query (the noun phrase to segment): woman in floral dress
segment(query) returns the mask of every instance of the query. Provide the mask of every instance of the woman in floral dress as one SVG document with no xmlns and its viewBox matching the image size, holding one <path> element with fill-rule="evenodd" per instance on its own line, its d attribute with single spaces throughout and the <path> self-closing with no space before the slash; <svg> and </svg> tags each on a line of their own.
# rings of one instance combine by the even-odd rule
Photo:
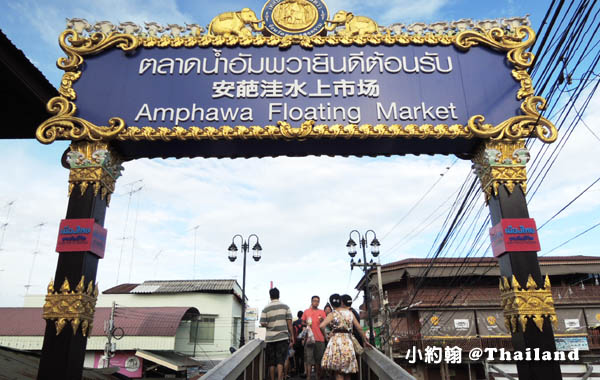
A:
<svg viewBox="0 0 600 380">
<path fill-rule="evenodd" d="M 320 325 L 322 330 L 329 324 L 331 328 L 332 334 L 324 353 L 321 365 L 323 369 L 332 370 L 335 374 L 335 380 L 350 380 L 350 374 L 358 372 L 358 365 L 351 337 L 352 329 L 352 325 L 356 326 L 358 330 L 362 333 L 366 347 L 372 347 L 368 342 L 361 327 L 356 320 L 352 312 L 346 307 L 342 306 L 341 298 L 339 294 L 333 294 L 329 300 L 331 305 L 334 309 Z"/>
</svg>

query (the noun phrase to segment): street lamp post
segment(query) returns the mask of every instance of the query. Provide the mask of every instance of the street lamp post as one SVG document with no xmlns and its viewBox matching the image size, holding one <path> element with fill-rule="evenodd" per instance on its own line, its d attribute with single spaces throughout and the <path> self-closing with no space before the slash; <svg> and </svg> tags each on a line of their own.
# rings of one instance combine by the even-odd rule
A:
<svg viewBox="0 0 600 380">
<path fill-rule="evenodd" d="M 361 235 L 357 230 L 352 230 L 349 235 L 349 239 L 346 245 L 349 254 L 351 258 L 351 269 L 355 266 L 362 266 L 364 271 L 365 279 L 364 300 L 367 310 L 369 329 L 369 342 L 373 345 L 375 344 L 373 326 L 370 298 L 369 279 L 368 273 L 370 268 L 375 265 L 371 259 L 371 263 L 367 263 L 366 252 L 367 238 L 370 231 L 373 235 L 373 239 L 370 244 L 371 248 L 371 253 L 373 257 L 377 257 L 379 254 L 379 250 L 380 244 L 376 237 L 376 233 L 372 230 L 367 230 L 365 234 Z M 358 234 L 358 240 L 362 249 L 364 264 L 360 264 L 360 258 L 358 264 L 353 261 L 356 254 L 356 243 L 352 238 L 353 233 Z"/>
<path fill-rule="evenodd" d="M 252 248 L 253 252 L 253 258 L 256 262 L 260 261 L 262 248 L 259 243 L 259 237 L 255 234 L 251 234 L 245 241 L 241 235 L 237 234 L 232 237 L 232 242 L 228 249 L 229 254 L 228 257 L 231 262 L 235 261 L 237 257 L 238 248 L 235 243 L 236 236 L 240 238 L 242 251 L 244 256 L 243 259 L 243 268 L 242 301 L 241 331 L 240 344 L 241 348 L 245 343 L 245 314 L 246 304 L 245 295 L 246 273 L 246 255 L 249 249 L 249 244 L 252 237 L 256 238 L 256 242 Z"/>
</svg>

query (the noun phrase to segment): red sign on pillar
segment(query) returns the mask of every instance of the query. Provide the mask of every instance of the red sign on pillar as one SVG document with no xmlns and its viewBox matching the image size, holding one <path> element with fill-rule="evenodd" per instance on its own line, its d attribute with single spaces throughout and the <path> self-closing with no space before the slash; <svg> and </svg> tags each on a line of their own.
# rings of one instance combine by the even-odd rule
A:
<svg viewBox="0 0 600 380">
<path fill-rule="evenodd" d="M 489 230 L 492 248 L 495 258 L 509 251 L 540 251 L 541 249 L 536 227 L 535 220 L 531 218 L 524 218 L 520 219 L 503 219 Z"/>
<path fill-rule="evenodd" d="M 88 251 L 93 253 L 103 259 L 105 250 L 107 230 L 95 222 L 93 218 L 88 219 L 65 219 L 61 221 L 59 229 L 56 252 L 80 252 Z"/>
</svg>

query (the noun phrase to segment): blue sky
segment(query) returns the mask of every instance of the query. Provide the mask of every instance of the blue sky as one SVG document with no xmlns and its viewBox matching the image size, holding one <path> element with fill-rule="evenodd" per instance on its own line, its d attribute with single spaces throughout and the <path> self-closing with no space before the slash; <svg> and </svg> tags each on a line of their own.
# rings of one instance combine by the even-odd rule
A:
<svg viewBox="0 0 600 380">
<path fill-rule="evenodd" d="M 282 298 L 295 310 L 307 307 L 312 293 L 325 297 L 334 292 L 356 294 L 354 286 L 361 277 L 357 270 L 350 272 L 345 246 L 350 229 L 374 229 L 381 238 L 382 263 L 426 255 L 444 217 L 443 213 L 419 235 L 405 244 L 396 244 L 416 226 L 425 226 L 426 216 L 450 206 L 446 199 L 458 189 L 470 171 L 470 163 L 443 156 L 425 157 L 410 156 L 383 158 L 329 158 L 223 159 L 139 160 L 126 163 L 123 177 L 119 179 L 105 224 L 109 231 L 106 258 L 100 262 L 98 280 L 103 290 L 120 282 L 156 279 L 235 278 L 241 283 L 241 260 L 230 264 L 225 255 L 233 234 L 259 234 L 264 251 L 260 263 L 249 261 L 247 284 L 251 305 L 261 308 L 267 301 L 267 290 L 271 279 L 282 291 Z M 68 144 L 62 141 L 47 146 L 33 141 L 0 141 L 1 152 L 0 225 L 7 223 L 0 245 L 0 306 L 21 306 L 26 284 L 31 281 L 30 294 L 41 294 L 54 273 L 57 255 L 54 248 L 58 224 L 66 212 L 67 171 L 60 166 L 60 156 Z M 63 73 L 55 67 L 56 59 L 62 55 L 56 40 L 65 26 L 65 18 L 82 17 L 93 23 L 100 20 L 145 22 L 208 24 L 217 13 L 249 7 L 259 15 L 263 1 L 81 1 L 1 1 L 0 28 L 57 87 Z M 539 26 L 549 1 L 382 1 L 327 1 L 330 15 L 341 8 L 371 17 L 381 24 L 448 21 L 464 18 L 484 19 L 530 15 L 534 30 Z M 540 224 L 600 175 L 597 165 L 597 143 L 585 129 L 577 128 L 530 206 L 530 213 Z M 540 232 L 542 250 L 550 249 L 597 222 L 600 187 L 595 187 Z M 596 255 L 599 232 L 594 230 L 551 254 L 555 255 Z M 598 125 L 600 100 L 596 96 L 583 119 L 592 127 Z M 445 174 L 421 205 L 406 218 L 402 217 L 440 177 Z M 128 192 L 142 185 L 143 189 L 129 197 Z M 194 250 L 199 264 L 193 270 Z M 39 254 L 34 256 L 39 237 Z M 477 207 L 484 203 L 481 195 Z"/>
</svg>

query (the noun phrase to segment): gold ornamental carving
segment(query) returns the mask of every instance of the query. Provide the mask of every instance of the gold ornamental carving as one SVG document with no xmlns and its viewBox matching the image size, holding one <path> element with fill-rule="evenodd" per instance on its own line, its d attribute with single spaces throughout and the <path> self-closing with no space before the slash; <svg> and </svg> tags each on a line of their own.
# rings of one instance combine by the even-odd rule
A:
<svg viewBox="0 0 600 380">
<path fill-rule="evenodd" d="M 429 138 L 472 138 L 466 127 L 459 125 L 448 126 L 443 124 L 435 125 L 430 124 L 418 125 L 414 124 L 402 125 L 396 124 L 388 126 L 383 124 L 373 125 L 369 124 L 359 125 L 343 125 L 339 124 L 330 126 L 321 124 L 316 125 L 314 121 L 310 120 L 302 123 L 298 128 L 284 121 L 279 121 L 276 125 L 264 126 L 237 126 L 207 127 L 203 128 L 195 127 L 184 128 L 178 127 L 171 128 L 161 127 L 157 128 L 145 127 L 130 127 L 121 132 L 116 138 L 120 140 L 131 140 L 136 141 L 147 140 L 151 141 L 196 140 L 267 139 L 292 139 L 351 138 L 418 138 L 422 139 Z"/>
<path fill-rule="evenodd" d="M 67 57 L 62 57 L 58 59 L 57 66 L 64 71 L 77 71 L 84 62 L 83 55 L 89 55 L 96 54 L 112 47 L 116 47 L 126 51 L 134 51 L 139 45 L 139 40 L 135 35 L 114 32 L 109 34 L 98 32 L 92 34 L 88 37 L 81 37 L 75 30 L 67 29 L 59 36 L 59 43 L 62 49 L 67 55 Z"/>
<path fill-rule="evenodd" d="M 67 155 L 67 162 L 70 166 L 68 195 L 70 196 L 75 187 L 79 187 L 81 196 L 83 196 L 90 185 L 96 197 L 100 193 L 101 199 L 106 199 L 107 205 L 109 204 L 111 195 L 114 191 L 116 180 L 121 174 L 122 168 L 122 161 L 114 150 L 105 142 L 96 142 L 81 141 L 77 142 L 73 142 Z"/>
<path fill-rule="evenodd" d="M 555 141 L 558 135 L 557 131 L 553 124 L 547 119 L 540 115 L 540 111 L 545 109 L 546 101 L 542 97 L 534 96 L 529 96 L 523 102 L 520 107 L 523 114 L 506 120 L 497 125 L 487 124 L 484 123 L 485 119 L 483 115 L 476 115 L 470 118 L 468 122 L 468 127 L 477 137 L 495 140 L 507 139 L 516 140 L 528 137 L 536 137 L 543 142 L 547 143 L 551 143 Z M 518 94 L 533 92 L 533 88 L 527 89 L 522 88 Z"/>
<path fill-rule="evenodd" d="M 521 286 L 513 275 L 511 281 L 506 277 L 501 277 L 499 286 L 501 294 L 501 304 L 504 311 L 504 317 L 506 326 L 509 331 L 516 333 L 519 324 L 521 327 L 521 331 L 525 332 L 528 318 L 532 320 L 540 331 L 543 331 L 544 318 L 547 317 L 556 329 L 558 322 L 554 306 L 549 277 L 546 275 L 543 287 L 538 286 L 530 274 L 525 287 Z"/>
<path fill-rule="evenodd" d="M 341 10 L 335 14 L 332 20 L 326 22 L 332 25 L 326 26 L 325 30 L 331 31 L 335 30 L 338 26 L 343 26 L 345 27 L 336 33 L 344 38 L 351 38 L 355 36 L 375 35 L 379 33 L 379 28 L 377 23 L 369 17 L 363 16 L 356 16 L 351 12 Z"/>
<path fill-rule="evenodd" d="M 252 38 L 252 31 L 245 26 L 247 25 L 251 26 L 253 30 L 257 32 L 265 29 L 257 25 L 262 21 L 259 21 L 254 11 L 248 8 L 244 8 L 240 11 L 236 12 L 226 12 L 219 15 L 214 18 L 209 25 L 208 31 L 209 35 L 230 37 L 231 36 L 235 36 L 243 38 Z"/>
<path fill-rule="evenodd" d="M 466 30 L 458 34 L 454 43 L 459 49 L 466 50 L 473 46 L 480 44 L 502 51 L 508 51 L 507 60 L 520 69 L 529 67 L 533 62 L 534 54 L 526 50 L 535 43 L 535 32 L 528 26 L 520 26 L 510 34 L 500 28 L 493 28 L 487 31 L 475 30 Z"/>
<path fill-rule="evenodd" d="M 493 196 L 497 196 L 500 186 L 504 186 L 510 194 L 518 185 L 525 195 L 527 186 L 526 165 L 530 158 L 529 152 L 525 147 L 525 140 L 522 139 L 517 141 L 505 139 L 506 140 L 489 140 L 481 144 L 473 159 L 473 170 L 480 180 L 482 189 L 485 192 L 486 202 Z"/>
<path fill-rule="evenodd" d="M 108 127 L 98 126 L 84 119 L 75 116 L 77 111 L 76 105 L 65 97 L 59 96 L 50 99 L 47 105 L 47 111 L 54 115 L 42 123 L 36 130 L 36 139 L 42 143 L 48 144 L 58 139 L 98 141 L 103 140 L 109 140 L 115 137 L 125 128 L 125 123 L 123 119 L 116 117 L 110 118 Z M 73 98 L 75 96 L 73 91 Z"/>
<path fill-rule="evenodd" d="M 83 336 L 87 336 L 92 329 L 96 302 L 98 294 L 98 286 L 93 284 L 93 280 L 88 282 L 87 289 L 85 286 L 85 279 L 83 275 L 75 289 L 71 290 L 69 282 L 66 278 L 58 291 L 54 286 L 54 281 L 50 281 L 47 290 L 48 290 L 43 308 L 43 319 L 55 321 L 56 335 L 60 335 L 67 323 L 71 324 L 74 336 L 81 325 L 81 331 Z"/>
<path fill-rule="evenodd" d="M 299 33 L 310 29 L 315 25 L 318 19 L 318 10 L 315 5 L 306 0 L 285 0 L 274 7 L 272 17 L 274 23 L 282 30 L 293 33 Z"/>
</svg>

